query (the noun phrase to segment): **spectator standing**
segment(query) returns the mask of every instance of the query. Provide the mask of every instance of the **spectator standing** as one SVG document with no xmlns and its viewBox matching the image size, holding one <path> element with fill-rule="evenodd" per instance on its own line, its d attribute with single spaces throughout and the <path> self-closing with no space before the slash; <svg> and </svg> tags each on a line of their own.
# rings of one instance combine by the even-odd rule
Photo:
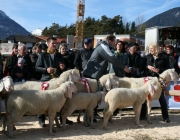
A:
<svg viewBox="0 0 180 140">
<path fill-rule="evenodd" d="M 180 68 L 178 66 L 178 60 L 179 56 L 174 52 L 174 47 L 172 45 L 168 45 L 167 47 L 166 45 L 167 60 L 168 58 L 167 64 L 167 66 L 168 64 L 167 69 L 172 69 L 173 67 L 178 74 L 180 73 Z"/>
<path fill-rule="evenodd" d="M 85 38 L 84 41 L 84 47 L 81 48 L 76 54 L 76 56 L 74 62 L 75 67 L 79 70 L 80 74 L 80 76 L 83 71 L 85 67 L 85 66 L 90 58 L 94 50 L 93 49 L 91 46 L 92 46 L 92 40 L 89 38 Z"/>
<path fill-rule="evenodd" d="M 25 62 L 23 58 L 19 58 L 18 61 L 17 65 L 15 66 L 11 72 L 10 76 L 11 76 L 14 82 L 24 82 L 28 80 L 30 80 L 31 76 L 30 75 L 30 71 L 28 69 L 27 65 L 24 65 L 24 61 Z"/>
<path fill-rule="evenodd" d="M 57 40 L 56 38 L 52 37 L 47 39 L 47 45 L 48 47 L 46 52 L 42 52 L 38 57 L 35 68 L 36 71 L 42 73 L 41 81 L 43 81 L 43 82 L 51 80 L 55 75 L 55 77 L 57 76 L 59 77 L 61 73 L 65 70 L 64 60 L 62 55 L 56 50 Z M 45 116 L 46 115 L 42 114 L 38 116 L 40 126 L 43 127 L 45 127 Z M 72 124 L 72 121 L 66 120 L 66 123 L 71 124 Z"/>
<path fill-rule="evenodd" d="M 148 76 L 159 77 L 158 73 L 160 74 L 165 70 L 167 69 L 167 64 L 166 66 L 167 61 L 167 57 L 161 53 L 159 52 L 158 45 L 156 43 L 152 43 L 154 44 L 151 44 L 149 48 L 150 50 L 149 49 L 150 53 L 147 56 L 147 66 L 148 72 L 149 70 Z M 162 116 L 164 120 L 164 122 L 168 123 L 170 122 L 168 113 L 167 108 L 167 104 L 165 99 L 164 92 L 162 92 L 159 99 L 160 104 L 162 113 Z M 145 117 L 144 115 L 143 117 L 141 113 L 141 119 L 145 119 Z M 145 113 L 146 111 L 144 110 L 140 112 L 145 112 L 142 114 L 147 114 Z"/>
<path fill-rule="evenodd" d="M 59 53 L 63 56 L 65 65 L 65 70 L 74 69 L 74 66 L 75 68 L 73 61 L 74 63 L 75 56 L 74 52 L 69 50 L 68 51 L 67 44 L 68 43 L 61 43 L 59 47 Z"/>
<path fill-rule="evenodd" d="M 31 73 L 32 69 L 32 65 L 29 55 L 26 54 L 26 45 L 24 44 L 19 44 L 18 47 L 18 52 L 17 54 L 13 54 L 9 59 L 7 63 L 7 68 L 9 73 L 11 73 L 11 72 L 16 65 L 17 65 L 18 61 L 19 58 L 23 58 L 24 60 L 24 65 L 26 65 Z"/>
<path fill-rule="evenodd" d="M 124 55 L 126 51 L 125 50 L 125 46 L 123 41 L 118 41 L 116 45 L 116 50 L 114 52 L 114 56 L 119 59 L 119 62 L 124 63 L 122 64 L 127 65 L 127 59 L 126 55 Z M 124 77 L 125 75 L 125 73 L 123 69 L 119 69 L 119 68 L 111 64 L 110 65 L 110 69 L 109 73 L 115 73 L 116 76 L 120 77 Z"/>
<path fill-rule="evenodd" d="M 40 72 L 36 72 L 35 69 L 35 67 L 38 57 L 42 50 L 42 45 L 40 43 L 36 43 L 32 50 L 33 50 L 31 54 L 30 55 L 32 66 L 32 78 L 35 80 L 40 80 L 41 78 L 41 73 Z"/>
<path fill-rule="evenodd" d="M 19 44 L 15 43 L 13 44 L 12 53 L 6 60 L 4 72 L 5 77 L 6 76 L 10 75 L 10 71 L 8 71 L 7 64 L 10 62 L 8 62 L 11 57 L 11 56 L 16 55 L 17 55 L 18 51 L 18 45 Z"/>
<path fill-rule="evenodd" d="M 125 53 L 127 54 L 125 54 L 128 60 L 126 61 L 128 61 L 127 64 L 130 72 L 129 73 L 125 73 L 126 76 L 129 77 L 134 77 L 136 78 L 141 77 L 141 60 L 142 60 L 139 54 L 136 53 L 136 50 L 137 44 L 133 43 L 130 43 L 128 46 L 128 52 Z"/>
</svg>

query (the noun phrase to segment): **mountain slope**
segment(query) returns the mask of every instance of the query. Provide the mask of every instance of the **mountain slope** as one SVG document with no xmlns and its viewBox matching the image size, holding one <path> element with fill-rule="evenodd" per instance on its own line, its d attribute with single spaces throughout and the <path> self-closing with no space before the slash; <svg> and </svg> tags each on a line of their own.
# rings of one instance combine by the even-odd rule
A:
<svg viewBox="0 0 180 140">
<path fill-rule="evenodd" d="M 20 25 L 13 20 L 8 17 L 4 12 L 0 10 L 0 40 L 4 39 L 10 35 L 18 35 L 16 34 L 23 35 L 31 35 L 31 33 L 30 33 Z"/>
<path fill-rule="evenodd" d="M 146 27 L 161 26 L 179 26 L 180 24 L 180 7 L 176 7 L 178 8 L 174 8 L 169 10 L 157 15 L 150 19 L 145 22 L 146 26 Z"/>
</svg>

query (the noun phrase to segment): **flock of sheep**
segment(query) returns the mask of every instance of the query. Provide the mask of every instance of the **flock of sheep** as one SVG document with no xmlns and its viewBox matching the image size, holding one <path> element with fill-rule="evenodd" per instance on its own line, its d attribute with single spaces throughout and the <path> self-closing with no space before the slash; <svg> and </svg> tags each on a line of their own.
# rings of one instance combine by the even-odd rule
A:
<svg viewBox="0 0 180 140">
<path fill-rule="evenodd" d="M 172 80 L 177 83 L 179 76 L 174 69 L 168 69 L 158 76 L 162 79 L 155 77 L 148 77 L 148 81 L 146 83 L 144 82 L 145 78 L 121 78 L 117 77 L 113 74 L 108 74 L 101 77 L 98 82 L 94 79 L 86 78 L 86 80 L 82 81 L 77 70 L 73 69 L 65 72 L 61 74 L 59 78 L 55 78 L 47 82 L 49 86 L 48 86 L 46 90 L 41 90 L 41 82 L 35 81 L 30 81 L 19 83 L 13 84 L 11 77 L 8 76 L 0 80 L 0 89 L 1 93 L 0 100 L 2 96 L 5 100 L 6 114 L 3 121 L 3 131 L 4 133 L 7 125 L 7 133 L 6 133 L 9 137 L 13 138 L 13 130 L 14 124 L 22 118 L 24 114 L 29 115 L 43 114 L 47 114 L 49 121 L 49 131 L 52 136 L 54 131 L 53 126 L 54 119 L 57 127 L 60 127 L 56 114 L 58 112 L 62 109 L 62 127 L 65 131 L 65 126 L 66 119 L 73 111 L 77 110 L 84 111 L 84 125 L 94 128 L 93 123 L 93 111 L 99 101 L 104 101 L 105 105 L 103 113 L 104 117 L 104 120 L 102 128 L 106 129 L 108 120 L 112 122 L 112 115 L 114 111 L 118 108 L 122 108 L 132 106 L 134 110 L 135 114 L 135 120 L 137 125 L 139 125 L 139 118 L 142 104 L 147 100 L 147 119 L 150 124 L 150 115 L 152 99 L 153 100 L 159 99 L 160 95 L 162 91 L 162 85 Z M 103 87 L 103 91 L 98 91 L 99 86 Z M 88 88 L 93 93 L 88 93 L 87 90 Z M 80 114 L 76 120 L 80 121 Z M 150 96 L 150 99 L 147 97 Z"/>
</svg>

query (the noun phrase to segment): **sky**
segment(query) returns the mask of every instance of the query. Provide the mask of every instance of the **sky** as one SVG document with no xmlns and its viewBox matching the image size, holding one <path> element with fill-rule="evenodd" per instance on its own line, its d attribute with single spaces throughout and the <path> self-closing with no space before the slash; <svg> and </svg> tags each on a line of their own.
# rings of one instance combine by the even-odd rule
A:
<svg viewBox="0 0 180 140">
<path fill-rule="evenodd" d="M 57 23 L 61 26 L 75 24 L 76 20 L 76 16 L 78 0 L 0 0 L 0 8 L 5 14 L 18 23 L 28 31 L 30 32 L 38 28 L 45 29 L 43 28 L 52 26 L 52 23 Z M 145 21 L 156 15 L 176 7 L 180 7 L 180 0 L 85 0 L 85 12 L 84 19 L 91 17 L 96 19 L 101 19 L 101 16 L 105 15 L 109 18 L 113 18 L 115 16 L 119 15 L 123 17 L 123 23 L 129 22 L 136 21 L 137 17 L 143 17 L 144 21 Z"/>
</svg>

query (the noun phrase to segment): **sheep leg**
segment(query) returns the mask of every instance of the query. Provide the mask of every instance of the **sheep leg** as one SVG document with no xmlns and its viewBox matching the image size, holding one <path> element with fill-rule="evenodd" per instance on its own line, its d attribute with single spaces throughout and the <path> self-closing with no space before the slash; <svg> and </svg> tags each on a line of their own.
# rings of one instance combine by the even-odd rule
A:
<svg viewBox="0 0 180 140">
<path fill-rule="evenodd" d="M 56 132 L 53 127 L 53 125 L 54 119 L 56 115 L 48 115 L 49 121 L 49 132 L 52 137 L 54 135 L 53 132 Z"/>
<path fill-rule="evenodd" d="M 0 120 L 1 118 L 1 102 L 2 100 L 0 96 L 0 98 Z"/>
<path fill-rule="evenodd" d="M 104 120 L 103 124 L 102 129 L 108 129 L 106 128 L 109 118 L 113 111 L 112 112 L 109 110 L 105 112 L 104 110 Z"/>
<path fill-rule="evenodd" d="M 56 113 L 55 119 L 54 119 L 57 127 L 60 128 L 61 127 L 57 117 L 57 115 Z"/>
<path fill-rule="evenodd" d="M 63 130 L 66 130 L 66 120 L 69 115 L 76 109 L 72 107 L 70 108 L 68 108 L 60 113 L 62 113 L 62 126 Z"/>
<path fill-rule="evenodd" d="M 7 115 L 6 113 L 3 119 L 2 128 L 2 133 L 5 133 L 5 131 L 7 124 Z"/>
<path fill-rule="evenodd" d="M 80 119 L 81 113 L 82 115 L 83 110 L 79 110 L 79 114 L 77 118 L 77 122 L 80 123 L 81 123 Z"/>
<path fill-rule="evenodd" d="M 139 124 L 139 119 L 142 105 L 141 103 L 140 105 L 138 104 L 134 105 L 133 107 L 135 114 L 135 121 L 137 126 L 141 126 Z"/>
<path fill-rule="evenodd" d="M 87 110 L 85 110 L 83 116 L 83 118 L 84 126 L 88 127 L 89 125 L 88 126 L 89 122 L 89 117 L 87 115 Z"/>
<path fill-rule="evenodd" d="M 147 115 L 147 120 L 149 124 L 153 124 L 152 123 L 150 119 L 150 114 L 151 110 L 152 100 L 147 100 L 147 113 L 146 117 Z"/>
<path fill-rule="evenodd" d="M 88 109 L 87 113 L 88 119 L 89 120 L 91 119 L 91 124 L 90 125 L 92 129 L 95 129 L 93 122 L 94 115 L 93 114 L 93 109 Z M 89 121 L 88 121 L 88 122 L 89 122 Z"/>
</svg>

